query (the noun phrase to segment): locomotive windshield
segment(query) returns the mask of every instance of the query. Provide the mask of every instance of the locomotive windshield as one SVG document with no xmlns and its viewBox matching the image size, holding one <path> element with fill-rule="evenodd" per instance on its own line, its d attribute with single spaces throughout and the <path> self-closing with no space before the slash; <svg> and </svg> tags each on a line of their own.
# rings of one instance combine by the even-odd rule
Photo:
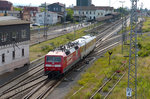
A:
<svg viewBox="0 0 150 99">
<path fill-rule="evenodd" d="M 46 58 L 46 62 L 61 62 L 61 57 L 48 56 Z"/>
</svg>

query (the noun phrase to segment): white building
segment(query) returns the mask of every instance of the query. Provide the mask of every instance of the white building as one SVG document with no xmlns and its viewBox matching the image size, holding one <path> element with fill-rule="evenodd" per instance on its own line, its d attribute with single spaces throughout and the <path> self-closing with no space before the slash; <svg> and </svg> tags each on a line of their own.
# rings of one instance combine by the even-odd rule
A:
<svg viewBox="0 0 150 99">
<path fill-rule="evenodd" d="M 76 6 L 73 8 L 74 12 L 74 16 L 76 19 L 80 17 L 85 17 L 87 21 L 88 20 L 95 20 L 97 18 L 105 16 L 107 14 L 113 13 L 114 11 L 113 7 L 103 6 L 83 6 L 79 7 L 81 6 Z"/>
<path fill-rule="evenodd" d="M 44 20 L 45 17 L 45 21 L 46 23 L 45 24 L 55 24 L 58 22 L 58 14 L 53 12 L 48 11 L 47 13 L 46 11 L 46 17 L 44 12 L 36 13 L 36 23 L 41 24 L 39 25 L 44 25 Z"/>
<path fill-rule="evenodd" d="M 30 63 L 29 58 L 29 49 L 30 31 L 30 24 L 29 22 L 17 19 L 10 16 L 6 16 L 8 17 L 0 17 L 0 74 L 2 74 L 11 71 L 16 68 L 18 68 Z"/>
</svg>

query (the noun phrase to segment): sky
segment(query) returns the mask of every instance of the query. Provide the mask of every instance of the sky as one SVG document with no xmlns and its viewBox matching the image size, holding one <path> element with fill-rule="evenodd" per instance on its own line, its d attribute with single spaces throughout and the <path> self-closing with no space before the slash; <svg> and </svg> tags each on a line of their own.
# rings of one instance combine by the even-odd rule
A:
<svg viewBox="0 0 150 99">
<path fill-rule="evenodd" d="M 53 3 L 58 2 L 66 4 L 67 8 L 68 6 L 73 4 L 75 7 L 76 3 L 76 0 L 7 0 L 11 2 L 15 5 L 23 5 L 30 6 L 28 5 L 33 6 L 38 6 L 42 3 L 46 2 L 47 3 Z M 124 6 L 125 7 L 131 8 L 131 4 L 130 0 L 92 0 L 92 4 L 96 5 L 97 6 L 109 6 L 109 1 L 111 1 L 111 3 L 110 3 L 112 7 L 117 8 L 123 5 L 118 1 L 125 1 Z M 143 7 L 143 8 L 147 8 L 150 9 L 149 3 L 150 5 L 150 0 L 139 0 L 138 5 L 139 8 L 141 4 L 142 1 L 144 6 Z"/>
</svg>

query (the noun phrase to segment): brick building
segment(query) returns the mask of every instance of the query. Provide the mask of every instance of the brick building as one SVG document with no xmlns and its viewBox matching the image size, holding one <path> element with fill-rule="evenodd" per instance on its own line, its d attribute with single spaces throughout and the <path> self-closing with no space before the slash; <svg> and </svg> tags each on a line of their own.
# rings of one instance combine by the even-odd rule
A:
<svg viewBox="0 0 150 99">
<path fill-rule="evenodd" d="M 3 0 L 0 0 L 0 10 L 8 11 L 13 10 L 13 4 L 11 2 Z"/>
</svg>

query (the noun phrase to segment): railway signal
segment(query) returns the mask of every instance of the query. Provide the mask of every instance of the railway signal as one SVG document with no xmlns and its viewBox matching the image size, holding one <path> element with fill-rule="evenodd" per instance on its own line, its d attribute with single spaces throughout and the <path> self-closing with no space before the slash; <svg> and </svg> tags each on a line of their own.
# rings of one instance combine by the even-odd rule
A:
<svg viewBox="0 0 150 99">
<path fill-rule="evenodd" d="M 109 66 L 110 64 L 110 56 L 112 55 L 112 51 L 107 52 L 109 53 Z"/>
</svg>

